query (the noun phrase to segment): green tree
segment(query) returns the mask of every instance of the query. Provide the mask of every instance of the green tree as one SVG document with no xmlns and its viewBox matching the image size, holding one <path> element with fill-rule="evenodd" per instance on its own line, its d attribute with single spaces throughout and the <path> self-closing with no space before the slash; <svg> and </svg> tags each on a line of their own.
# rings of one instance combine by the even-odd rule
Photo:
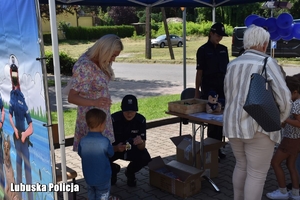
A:
<svg viewBox="0 0 300 200">
<path fill-rule="evenodd" d="M 136 7 L 126 7 L 116 6 L 112 6 L 109 11 L 108 14 L 113 20 L 115 25 L 129 25 L 132 23 L 138 22 L 138 18 L 136 14 Z"/>
<path fill-rule="evenodd" d="M 113 25 L 113 23 L 114 23 L 112 18 L 110 17 L 108 13 L 109 9 L 109 7 L 101 7 L 100 11 L 99 12 L 98 16 L 95 20 L 95 24 L 100 25 Z"/>
<path fill-rule="evenodd" d="M 295 19 L 300 19 L 300 1 L 298 0 L 291 0 L 291 3 L 293 3 L 293 5 L 291 9 L 290 8 L 290 13 L 293 17 Z"/>
<path fill-rule="evenodd" d="M 212 21 L 212 13 L 211 8 L 203 7 L 197 7 L 199 8 L 195 8 L 195 20 L 197 21 L 194 21 L 200 23 L 206 21 Z"/>
<path fill-rule="evenodd" d="M 216 17 L 216 22 L 218 18 L 219 19 L 223 19 L 223 23 L 233 26 L 233 27 L 238 26 L 244 26 L 244 21 L 248 15 L 254 14 L 261 15 L 263 10 L 260 9 L 261 5 L 261 3 L 252 3 L 250 4 L 246 4 L 230 6 L 225 6 L 217 8 L 218 17 L 221 17 L 219 18 Z"/>
<path fill-rule="evenodd" d="M 101 10 L 101 6 L 80 6 L 78 11 L 81 11 L 85 14 L 97 15 L 99 14 Z"/>
<path fill-rule="evenodd" d="M 74 15 L 79 9 L 80 11 L 80 6 L 74 5 L 70 6 L 62 5 L 57 5 L 56 8 L 56 12 L 57 16 L 59 14 L 65 13 L 67 16 L 67 14 L 71 14 Z M 49 9 L 49 5 L 47 4 L 41 4 L 40 7 L 40 14 L 42 18 L 42 19 L 47 20 L 49 21 L 50 19 Z"/>
</svg>

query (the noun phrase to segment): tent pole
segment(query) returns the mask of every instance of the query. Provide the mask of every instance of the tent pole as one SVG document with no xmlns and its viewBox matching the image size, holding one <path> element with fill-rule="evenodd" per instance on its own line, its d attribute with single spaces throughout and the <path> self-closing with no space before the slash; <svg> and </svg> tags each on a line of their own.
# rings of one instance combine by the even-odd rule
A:
<svg viewBox="0 0 300 200">
<path fill-rule="evenodd" d="M 183 13 L 183 78 L 184 88 L 182 89 L 186 89 L 187 85 L 186 87 L 186 8 L 184 8 Z"/>
<path fill-rule="evenodd" d="M 215 11 L 216 9 L 214 5 L 212 8 L 212 19 L 213 25 L 215 22 Z"/>
<path fill-rule="evenodd" d="M 58 46 L 57 25 L 56 18 L 56 9 L 55 0 L 49 0 L 49 4 L 50 24 L 51 29 L 52 49 L 53 54 L 54 74 L 55 86 L 56 94 L 57 112 L 58 122 L 59 142 L 60 146 L 61 158 L 62 177 L 62 181 L 65 185 L 67 183 L 66 170 L 66 163 L 65 146 L 64 125 L 62 103 L 61 83 L 60 74 L 59 49 Z M 66 192 L 63 192 L 63 196 L 64 200 L 68 200 L 68 192 L 64 191 Z M 51 166 L 54 167 L 56 166 Z"/>
<path fill-rule="evenodd" d="M 51 111 L 49 99 L 49 92 L 47 80 L 47 71 L 46 66 L 45 59 L 40 59 L 41 64 L 42 68 L 43 76 L 44 87 L 45 93 L 44 91 L 46 101 L 47 121 L 47 125 L 48 125 L 52 124 L 51 113 Z M 49 136 L 48 134 L 48 136 L 50 145 L 50 149 L 51 165 L 54 166 L 55 166 L 55 158 L 53 142 L 52 131 L 52 127 L 47 128 Z M 42 20 L 40 13 L 40 6 L 38 0 L 34 0 L 36 1 L 36 11 L 37 19 L 39 39 L 43 37 L 42 28 L 42 24 L 41 20 Z M 43 39 L 40 43 L 40 48 L 41 58 L 45 57 L 44 46 L 44 42 Z M 56 182 L 56 168 L 54 167 L 52 167 L 52 174 L 53 182 Z M 55 200 L 58 199 L 57 193 L 54 193 L 54 198 Z"/>
</svg>

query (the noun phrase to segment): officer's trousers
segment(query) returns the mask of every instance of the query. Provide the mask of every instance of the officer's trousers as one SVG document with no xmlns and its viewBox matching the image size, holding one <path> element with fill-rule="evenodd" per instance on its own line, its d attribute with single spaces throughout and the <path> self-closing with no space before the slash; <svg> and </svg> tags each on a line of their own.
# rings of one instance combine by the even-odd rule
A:
<svg viewBox="0 0 300 200">
<path fill-rule="evenodd" d="M 133 149 L 128 151 L 122 152 L 115 152 L 114 156 L 111 158 L 110 159 L 112 171 L 113 174 L 116 173 L 114 168 L 112 164 L 115 160 L 120 159 L 124 160 L 131 161 L 127 167 L 127 172 L 132 174 L 137 172 L 140 170 L 150 162 L 151 160 L 150 154 L 148 153 L 147 149 L 141 150 L 135 149 Z"/>
</svg>

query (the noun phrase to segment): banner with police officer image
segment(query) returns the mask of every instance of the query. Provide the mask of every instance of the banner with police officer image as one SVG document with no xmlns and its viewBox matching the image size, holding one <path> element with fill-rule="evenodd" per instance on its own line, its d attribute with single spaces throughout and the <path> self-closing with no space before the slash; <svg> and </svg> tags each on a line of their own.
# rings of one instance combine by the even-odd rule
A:
<svg viewBox="0 0 300 200">
<path fill-rule="evenodd" d="M 42 63 L 36 59 L 41 57 L 41 51 L 38 22 L 39 17 L 37 8 L 38 2 L 34 0 L 0 0 L 0 107 L 0 190 L 0 199 L 21 199 L 25 200 L 42 199 L 54 199 L 54 193 L 48 190 L 47 186 L 53 183 L 52 162 L 48 129 L 42 125 L 47 124 L 48 112 L 46 108 L 46 104 Z"/>
</svg>

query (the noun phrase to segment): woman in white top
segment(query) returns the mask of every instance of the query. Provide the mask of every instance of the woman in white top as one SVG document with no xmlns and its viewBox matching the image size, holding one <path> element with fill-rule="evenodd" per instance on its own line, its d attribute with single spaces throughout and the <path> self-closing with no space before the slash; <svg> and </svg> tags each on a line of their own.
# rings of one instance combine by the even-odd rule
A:
<svg viewBox="0 0 300 200">
<path fill-rule="evenodd" d="M 226 101 L 224 112 L 223 133 L 229 140 L 233 152 L 236 159 L 236 163 L 232 178 L 234 191 L 234 200 L 256 200 L 261 199 L 267 174 L 270 167 L 270 163 L 274 150 L 275 143 L 279 143 L 281 139 L 280 131 L 268 132 L 264 131 L 250 115 L 243 109 L 249 88 L 251 73 L 260 73 L 262 69 L 264 58 L 269 57 L 266 65 L 267 73 L 267 78 L 273 90 L 273 94 L 280 111 L 280 118 L 282 123 L 288 117 L 291 107 L 291 94 L 286 85 L 285 78 L 281 68 L 274 59 L 265 54 L 270 38 L 270 34 L 262 28 L 254 25 L 252 25 L 245 31 L 243 40 L 245 51 L 242 55 L 230 62 L 228 65 L 224 83 L 224 89 Z"/>
</svg>

